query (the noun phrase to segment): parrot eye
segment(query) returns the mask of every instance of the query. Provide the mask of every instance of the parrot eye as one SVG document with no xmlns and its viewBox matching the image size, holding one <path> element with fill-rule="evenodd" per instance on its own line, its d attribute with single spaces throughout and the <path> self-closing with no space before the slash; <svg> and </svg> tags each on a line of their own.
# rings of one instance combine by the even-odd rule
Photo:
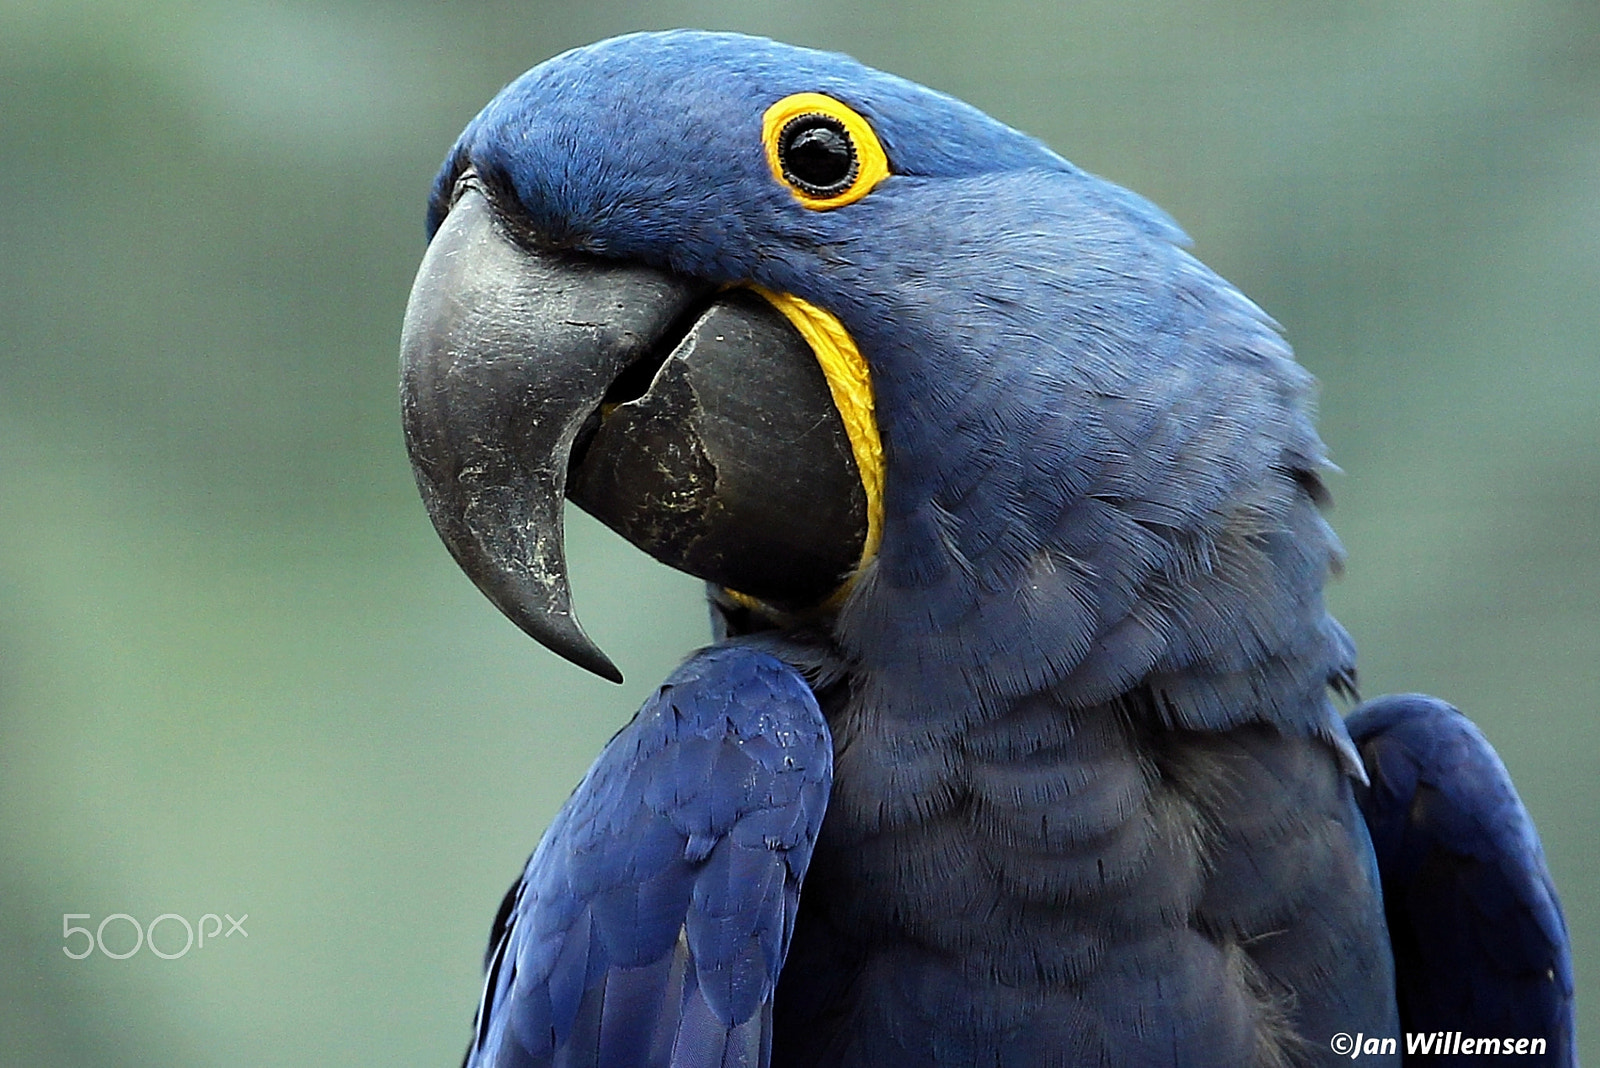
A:
<svg viewBox="0 0 1600 1068">
<path fill-rule="evenodd" d="M 860 114 L 837 100 L 819 93 L 800 93 L 784 98 L 768 108 L 763 117 L 763 137 L 770 171 L 804 207 L 814 210 L 827 210 L 849 204 L 863 197 L 890 174 L 886 155 L 870 124 Z"/>
<path fill-rule="evenodd" d="M 855 148 L 842 122 L 825 115 L 809 114 L 790 119 L 779 136 L 778 153 L 784 177 L 809 195 L 821 198 L 836 196 L 848 189 L 859 168 Z"/>
</svg>

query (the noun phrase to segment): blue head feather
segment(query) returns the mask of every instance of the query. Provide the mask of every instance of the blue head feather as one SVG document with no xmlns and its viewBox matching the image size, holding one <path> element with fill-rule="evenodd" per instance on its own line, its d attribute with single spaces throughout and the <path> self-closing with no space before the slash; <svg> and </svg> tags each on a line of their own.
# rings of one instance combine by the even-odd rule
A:
<svg viewBox="0 0 1600 1068">
<path fill-rule="evenodd" d="M 1043 145 L 954 99 L 846 58 L 737 35 L 679 31 L 631 35 L 561 54 L 512 83 L 470 124 L 445 162 L 430 205 L 430 233 L 444 213 L 455 178 L 469 166 L 512 192 L 530 224 L 554 243 L 599 256 L 633 259 L 717 282 L 748 282 L 797 295 L 838 315 L 871 366 L 888 465 L 883 548 L 841 613 L 834 636 L 866 685 L 942 731 L 1041 689 L 1086 706 L 1146 685 L 1156 714 L 1177 727 L 1219 727 L 1253 719 L 1342 737 L 1324 688 L 1352 671 L 1353 651 L 1320 597 L 1339 550 L 1316 508 L 1323 451 L 1309 418 L 1311 382 L 1263 312 L 1185 251 L 1182 231 L 1149 202 L 1073 166 Z M 892 175 L 858 202 L 830 211 L 808 211 L 768 171 L 761 136 L 761 114 L 775 100 L 803 90 L 830 94 L 870 121 L 887 154 Z"/>
</svg>

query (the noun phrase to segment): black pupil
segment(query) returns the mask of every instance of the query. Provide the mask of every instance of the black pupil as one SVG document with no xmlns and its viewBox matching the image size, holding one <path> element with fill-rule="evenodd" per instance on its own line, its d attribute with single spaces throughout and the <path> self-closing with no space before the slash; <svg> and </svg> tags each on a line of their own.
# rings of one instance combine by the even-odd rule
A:
<svg viewBox="0 0 1600 1068">
<path fill-rule="evenodd" d="M 786 177 L 806 192 L 816 195 L 829 195 L 841 192 L 848 187 L 856 173 L 856 158 L 853 144 L 842 123 L 828 116 L 806 115 L 792 120 L 783 132 L 780 143 L 780 157 Z"/>
</svg>

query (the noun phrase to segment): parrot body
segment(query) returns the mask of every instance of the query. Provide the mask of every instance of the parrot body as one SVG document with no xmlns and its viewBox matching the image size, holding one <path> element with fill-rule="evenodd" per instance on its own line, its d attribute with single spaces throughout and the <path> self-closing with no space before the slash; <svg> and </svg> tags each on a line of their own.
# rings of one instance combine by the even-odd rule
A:
<svg viewBox="0 0 1600 1068">
<path fill-rule="evenodd" d="M 469 126 L 445 162 L 429 210 L 430 248 L 407 319 L 405 412 L 419 480 L 444 539 L 487 594 L 542 642 L 595 670 L 615 670 L 575 627 L 553 544 L 519 511 L 522 497 L 587 492 L 601 515 L 664 560 L 723 531 L 723 512 L 656 503 L 693 532 L 610 518 L 596 469 L 628 404 L 647 403 L 711 341 L 676 327 L 737 286 L 827 323 L 864 365 L 869 431 L 860 431 L 827 370 L 866 498 L 861 526 L 839 540 L 862 560 L 824 602 L 733 592 L 717 561 L 689 568 L 709 580 L 718 644 L 690 659 L 611 744 L 551 828 L 501 910 L 470 1065 L 1304 1065 L 1349 1059 L 1337 1036 L 1400 1038 L 1441 938 L 1476 1004 L 1512 996 L 1509 967 L 1541 1010 L 1505 1018 L 1517 1035 L 1556 1035 L 1552 1063 L 1571 1063 L 1570 963 L 1537 839 L 1485 742 L 1456 733 L 1452 761 L 1488 770 L 1480 786 L 1441 791 L 1434 856 L 1474 856 L 1473 871 L 1412 864 L 1411 803 L 1439 766 L 1448 715 L 1366 714 L 1363 761 L 1331 697 L 1354 689 L 1354 648 L 1321 599 L 1341 552 L 1321 514 L 1324 454 L 1310 418 L 1311 382 L 1264 313 L 1183 249 L 1184 236 L 1162 212 L 960 102 L 844 58 L 733 35 L 679 32 L 623 37 L 553 58 L 509 86 Z M 480 299 L 516 304 L 515 327 L 484 341 L 488 314 L 428 303 L 456 252 L 482 243 L 589 277 L 624 266 L 668 278 L 662 313 L 617 335 L 626 352 L 554 384 L 490 388 L 540 301 L 568 289 L 516 280 Z M 1395 894 L 1488 902 L 1524 956 L 1428 924 L 1415 938 Z M 509 446 L 452 427 L 541 390 L 573 390 L 570 417 L 527 416 Z M 766 378 L 754 363 L 741 386 L 752 409 Z M 1468 1003 L 1447 992 L 1430 1004 L 1433 1021 Z M 468 388 L 463 353 L 492 350 Z M 1367 1064 L 1401 1063 L 1394 1043 L 1362 1056 Z M 1487 805 L 1498 834 L 1478 834 L 1471 820 Z M 827 371 L 824 343 L 796 323 Z M 562 311 L 562 330 L 591 320 Z"/>
</svg>

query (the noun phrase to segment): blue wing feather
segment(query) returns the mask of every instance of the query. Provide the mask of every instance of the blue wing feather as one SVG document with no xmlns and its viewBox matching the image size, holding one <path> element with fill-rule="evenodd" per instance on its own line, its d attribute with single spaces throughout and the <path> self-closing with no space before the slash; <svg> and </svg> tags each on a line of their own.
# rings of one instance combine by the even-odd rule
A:
<svg viewBox="0 0 1600 1068">
<path fill-rule="evenodd" d="M 612 740 L 559 814 L 501 907 L 491 938 L 485 986 L 467 1068 L 527 1066 L 710 1068 L 765 1064 L 771 1049 L 771 996 L 789 944 L 799 892 L 831 785 L 831 741 L 813 693 L 796 670 L 765 653 L 735 644 L 704 650 L 681 666 Z"/>
<path fill-rule="evenodd" d="M 1471 1036 L 1546 1039 L 1549 1065 L 1576 1065 L 1572 971 L 1567 930 L 1536 831 L 1499 758 L 1480 733 L 1459 711 L 1439 700 L 1416 694 L 1379 698 L 1354 711 L 1347 723 L 1372 783 L 1358 793 L 1377 857 L 1394 954 L 1402 1027 L 1408 1032 L 1459 1031 Z M 1430 1057 L 1428 1063 L 1451 1064 L 1451 1058 Z"/>
</svg>

